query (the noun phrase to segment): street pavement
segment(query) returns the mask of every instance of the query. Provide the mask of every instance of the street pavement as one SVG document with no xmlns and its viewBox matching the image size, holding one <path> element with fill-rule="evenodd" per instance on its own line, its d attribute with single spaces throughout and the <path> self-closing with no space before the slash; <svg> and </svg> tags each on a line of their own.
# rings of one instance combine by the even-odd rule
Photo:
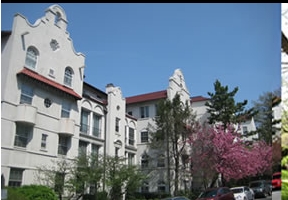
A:
<svg viewBox="0 0 288 200">
<path fill-rule="evenodd" d="M 272 194 L 272 199 L 275 200 L 281 200 L 281 190 L 276 190 L 278 191 L 273 191 Z M 270 198 L 271 200 L 271 195 Z"/>
</svg>

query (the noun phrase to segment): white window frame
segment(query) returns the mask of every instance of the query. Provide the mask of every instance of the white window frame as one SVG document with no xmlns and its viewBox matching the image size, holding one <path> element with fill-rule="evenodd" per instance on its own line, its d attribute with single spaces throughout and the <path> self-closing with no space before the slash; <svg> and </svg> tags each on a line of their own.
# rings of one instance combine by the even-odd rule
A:
<svg viewBox="0 0 288 200">
<path fill-rule="evenodd" d="M 85 134 L 89 134 L 89 130 L 90 130 L 89 128 L 90 124 L 89 126 L 90 122 L 89 124 L 90 120 L 90 112 L 88 110 L 84 109 L 82 109 L 81 111 L 81 115 L 80 124 L 81 122 L 80 128 L 80 132 Z M 86 118 L 87 116 L 87 120 Z"/>
<path fill-rule="evenodd" d="M 42 134 L 41 141 L 41 149 L 46 149 L 47 147 L 47 141 L 48 135 L 46 134 Z"/>
<path fill-rule="evenodd" d="M 66 67 L 65 69 L 64 78 L 64 84 L 67 86 L 71 87 L 72 85 L 73 75 L 73 71 L 70 67 Z"/>
<path fill-rule="evenodd" d="M 32 132 L 33 128 L 33 127 L 30 126 L 25 124 L 20 123 L 16 123 L 16 131 L 15 135 L 14 146 L 26 148 L 28 144 L 29 140 L 29 137 Z"/>
<path fill-rule="evenodd" d="M 94 113 L 93 114 L 93 124 L 92 131 L 92 135 L 99 138 L 101 137 L 101 130 L 102 116 L 98 114 Z"/>
<path fill-rule="evenodd" d="M 31 105 L 32 103 L 33 97 L 34 95 L 33 88 L 29 86 L 26 84 L 22 84 L 21 87 L 21 93 L 20 100 L 20 104 L 26 104 Z"/>
<path fill-rule="evenodd" d="M 24 169 L 18 168 L 10 168 L 9 180 L 8 185 L 9 186 L 16 187 L 14 186 L 19 187 L 22 185 L 22 181 Z"/>
<path fill-rule="evenodd" d="M 140 107 L 140 118 L 148 118 L 149 116 L 149 106 L 144 106 Z"/>
<path fill-rule="evenodd" d="M 141 133 L 141 143 L 145 143 L 149 142 L 149 136 L 148 131 L 141 131 L 140 135 Z M 147 137 L 147 141 L 146 139 Z"/>
<path fill-rule="evenodd" d="M 68 151 L 68 146 L 69 140 L 68 142 L 69 138 L 65 136 L 59 135 L 58 146 L 58 154 L 63 155 L 67 155 Z"/>
<path fill-rule="evenodd" d="M 31 46 L 27 48 L 25 62 L 25 66 L 30 69 L 34 69 L 32 70 L 36 69 L 37 62 L 38 58 L 38 54 L 37 50 L 33 47 L 32 48 Z"/>
<path fill-rule="evenodd" d="M 61 114 L 61 118 L 70 118 L 71 105 L 68 103 L 64 101 L 65 102 L 62 102 Z"/>
</svg>

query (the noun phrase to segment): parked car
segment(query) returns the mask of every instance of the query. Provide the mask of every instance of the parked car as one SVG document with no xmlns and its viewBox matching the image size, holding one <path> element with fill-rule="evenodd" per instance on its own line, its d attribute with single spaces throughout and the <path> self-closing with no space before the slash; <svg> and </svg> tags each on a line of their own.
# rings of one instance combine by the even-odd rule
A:
<svg viewBox="0 0 288 200">
<path fill-rule="evenodd" d="M 234 194 L 235 199 L 238 200 L 254 200 L 254 194 L 250 188 L 246 186 L 237 186 L 239 187 L 234 187 L 230 188 Z"/>
<path fill-rule="evenodd" d="M 273 187 L 272 186 L 272 181 L 271 180 L 267 180 L 267 184 L 269 185 L 270 192 L 269 190 L 270 194 L 272 194 Z"/>
<path fill-rule="evenodd" d="M 174 197 L 169 197 L 161 200 L 190 200 L 190 199 L 184 196 L 176 196 Z"/>
<path fill-rule="evenodd" d="M 257 197 L 266 197 L 272 194 L 270 187 L 266 180 L 256 180 L 258 181 L 253 181 L 249 183 L 249 187 L 254 191 L 254 196 Z"/>
<path fill-rule="evenodd" d="M 204 191 L 198 196 L 197 200 L 212 200 L 210 199 L 217 200 L 235 200 L 234 193 L 229 189 L 231 188 L 225 187 L 218 187 L 216 188 L 209 188 Z"/>
<path fill-rule="evenodd" d="M 272 189 L 274 190 L 281 189 L 282 182 L 281 177 L 281 172 L 275 172 L 274 174 L 273 172 L 272 179 Z"/>
</svg>

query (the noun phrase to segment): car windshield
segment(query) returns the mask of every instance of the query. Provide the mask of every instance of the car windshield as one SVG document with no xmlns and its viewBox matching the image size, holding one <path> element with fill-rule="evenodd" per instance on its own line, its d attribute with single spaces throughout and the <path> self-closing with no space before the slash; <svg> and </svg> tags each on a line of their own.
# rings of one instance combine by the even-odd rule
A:
<svg viewBox="0 0 288 200">
<path fill-rule="evenodd" d="M 260 182 L 252 182 L 250 185 L 250 187 L 259 187 L 263 184 Z"/>
<path fill-rule="evenodd" d="M 243 193 L 243 188 L 231 188 L 231 189 L 233 192 L 234 193 Z"/>
<path fill-rule="evenodd" d="M 205 191 L 202 193 L 200 195 L 201 199 L 203 197 L 215 197 L 217 193 L 217 189 L 213 189 L 215 190 L 209 190 Z"/>
</svg>

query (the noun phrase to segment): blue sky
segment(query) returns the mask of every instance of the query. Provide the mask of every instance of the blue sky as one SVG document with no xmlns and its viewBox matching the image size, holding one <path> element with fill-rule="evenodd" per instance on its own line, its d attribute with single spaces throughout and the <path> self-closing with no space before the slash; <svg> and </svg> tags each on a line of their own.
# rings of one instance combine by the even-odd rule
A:
<svg viewBox="0 0 288 200">
<path fill-rule="evenodd" d="M 232 3 L 228 4 L 220 3 L 211 4 L 207 3 L 123 3 L 58 3 L 66 12 L 68 23 L 67 29 L 73 42 L 75 50 L 82 53 L 86 56 L 85 81 L 86 82 L 103 91 L 109 82 L 121 88 L 124 97 L 163 90 L 168 87 L 169 77 L 173 75 L 175 69 L 180 68 L 184 75 L 185 81 L 191 96 L 200 96 L 209 97 L 207 92 L 214 92 L 214 83 L 217 78 L 224 85 L 228 85 L 230 91 L 237 86 L 239 90 L 235 98 L 237 102 L 247 99 L 249 103 L 248 107 L 252 107 L 252 101 L 256 101 L 261 94 L 268 91 L 273 91 L 281 87 L 281 3 L 275 3 L 244 3 L 240 4 Z M 45 15 L 45 10 L 53 3 L 1 3 L 1 30 L 12 30 L 13 16 L 17 12 L 25 16 L 31 24 Z"/>
</svg>

